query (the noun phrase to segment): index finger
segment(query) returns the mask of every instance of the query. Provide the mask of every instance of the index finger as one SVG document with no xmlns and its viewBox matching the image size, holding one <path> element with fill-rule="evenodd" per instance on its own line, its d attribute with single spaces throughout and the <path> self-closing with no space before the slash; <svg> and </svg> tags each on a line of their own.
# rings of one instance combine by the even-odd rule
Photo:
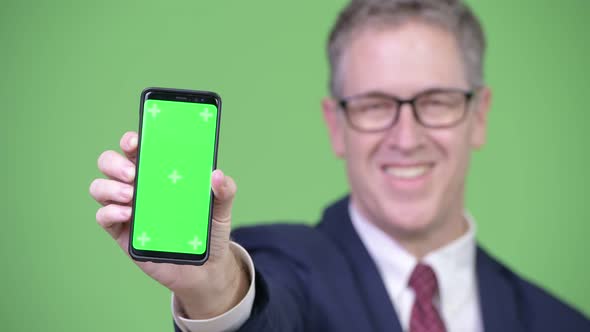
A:
<svg viewBox="0 0 590 332">
<path fill-rule="evenodd" d="M 138 136 L 137 132 L 130 131 L 125 133 L 122 137 L 120 141 L 120 145 L 121 149 L 124 153 L 128 159 L 129 159 L 133 162 L 135 162 L 137 154 Z"/>
</svg>

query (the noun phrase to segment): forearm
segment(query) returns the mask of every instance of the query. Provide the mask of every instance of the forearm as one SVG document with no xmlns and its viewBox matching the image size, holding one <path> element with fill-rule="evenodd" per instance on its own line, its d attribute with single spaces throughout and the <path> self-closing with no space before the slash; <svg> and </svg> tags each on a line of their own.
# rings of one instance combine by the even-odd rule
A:
<svg viewBox="0 0 590 332">
<path fill-rule="evenodd" d="M 172 309 L 177 328 L 184 332 L 195 331 L 208 332 L 245 331 L 305 331 L 305 312 L 310 309 L 304 291 L 306 283 L 303 277 L 304 273 L 294 265 L 288 263 L 284 256 L 271 253 L 254 251 L 252 255 L 235 243 L 230 244 L 238 254 L 238 259 L 247 267 L 249 284 L 244 298 L 239 303 L 217 315 L 208 317 L 204 319 L 195 319 L 184 313 L 175 293 Z M 254 265 L 259 267 L 255 273 Z"/>
</svg>

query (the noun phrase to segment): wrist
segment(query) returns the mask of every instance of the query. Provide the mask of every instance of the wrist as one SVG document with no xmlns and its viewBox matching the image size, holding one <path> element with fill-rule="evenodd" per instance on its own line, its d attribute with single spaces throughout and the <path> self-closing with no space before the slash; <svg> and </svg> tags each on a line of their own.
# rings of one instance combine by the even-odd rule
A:
<svg viewBox="0 0 590 332">
<path fill-rule="evenodd" d="M 201 284 L 191 289 L 173 290 L 182 311 L 185 317 L 191 319 L 207 319 L 215 317 L 224 313 L 230 310 L 242 300 L 246 294 L 249 286 L 249 276 L 247 268 L 230 244 L 230 249 L 225 257 L 220 261 L 216 262 L 215 266 L 210 266 L 204 278 L 200 282 Z"/>
</svg>

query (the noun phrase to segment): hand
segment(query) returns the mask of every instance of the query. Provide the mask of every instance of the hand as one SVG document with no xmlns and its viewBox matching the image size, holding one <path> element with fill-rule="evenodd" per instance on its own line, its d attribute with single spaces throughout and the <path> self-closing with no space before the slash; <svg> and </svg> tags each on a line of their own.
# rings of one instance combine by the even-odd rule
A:
<svg viewBox="0 0 590 332">
<path fill-rule="evenodd" d="M 208 261 L 201 266 L 181 265 L 134 261 L 146 274 L 172 291 L 184 306 L 185 311 L 192 319 L 204 319 L 213 317 L 229 310 L 244 297 L 248 286 L 248 274 L 241 266 L 237 258 L 230 249 L 229 242 L 232 203 L 236 192 L 236 185 L 232 178 L 224 175 L 222 171 L 214 170 L 211 182 L 214 198 L 213 218 L 211 228 L 210 251 Z M 90 186 L 90 193 L 95 200 L 103 206 L 96 212 L 96 220 L 112 237 L 128 255 L 129 236 L 134 186 L 138 136 L 136 132 L 126 132 L 120 140 L 120 145 L 125 156 L 113 151 L 104 151 L 98 159 L 98 168 L 108 179 L 100 178 L 93 181 Z"/>
</svg>

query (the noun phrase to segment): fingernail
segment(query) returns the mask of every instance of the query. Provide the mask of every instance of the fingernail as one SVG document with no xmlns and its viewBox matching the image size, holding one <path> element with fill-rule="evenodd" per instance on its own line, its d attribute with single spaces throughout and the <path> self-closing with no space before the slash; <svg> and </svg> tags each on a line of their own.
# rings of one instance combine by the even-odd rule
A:
<svg viewBox="0 0 590 332">
<path fill-rule="evenodd" d="M 135 175 L 135 168 L 131 166 L 130 166 L 125 169 L 125 174 L 129 180 L 133 180 Z"/>
<path fill-rule="evenodd" d="M 122 210 L 122 214 L 124 218 L 129 218 L 131 215 L 131 209 L 130 207 L 126 207 L 126 208 Z"/>
<path fill-rule="evenodd" d="M 132 137 L 131 137 L 129 141 L 129 145 L 131 148 L 135 148 L 137 145 L 137 138 L 138 137 L 134 136 Z"/>
<path fill-rule="evenodd" d="M 122 191 L 122 196 L 123 194 L 124 199 L 130 200 L 133 196 L 133 188 L 129 187 L 125 187 Z"/>
</svg>

